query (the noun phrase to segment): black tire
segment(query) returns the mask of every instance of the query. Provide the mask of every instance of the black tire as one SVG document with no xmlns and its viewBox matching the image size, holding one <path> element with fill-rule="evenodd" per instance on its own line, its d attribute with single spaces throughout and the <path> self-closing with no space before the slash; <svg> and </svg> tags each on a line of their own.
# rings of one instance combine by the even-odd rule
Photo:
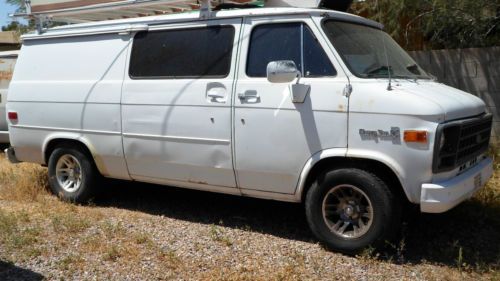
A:
<svg viewBox="0 0 500 281">
<path fill-rule="evenodd" d="M 369 247 L 378 248 L 384 245 L 384 242 L 393 238 L 399 228 L 401 221 L 400 217 L 401 213 L 400 205 L 398 201 L 384 182 L 374 174 L 355 168 L 346 168 L 327 171 L 319 175 L 306 194 L 305 205 L 306 214 L 309 225 L 316 237 L 328 247 L 333 250 L 348 254 L 356 254 Z M 372 215 L 371 224 L 365 228 L 366 232 L 358 237 L 346 237 L 334 232 L 326 223 L 327 219 L 323 218 L 323 202 L 330 191 L 339 186 L 344 186 L 348 189 L 353 186 L 361 190 L 371 203 Z M 347 211 L 339 211 L 345 219 Z M 360 225 L 355 222 L 351 225 Z M 334 216 L 341 216 L 336 213 Z"/>
<path fill-rule="evenodd" d="M 48 165 L 49 181 L 50 187 L 52 192 L 63 200 L 78 203 L 88 203 L 96 194 L 97 187 L 100 182 L 101 176 L 96 167 L 92 158 L 83 149 L 78 146 L 70 145 L 61 145 L 52 152 L 50 156 Z M 80 183 L 78 188 L 76 188 L 70 192 L 62 186 L 60 181 L 57 179 L 56 168 L 62 157 L 67 157 L 68 155 L 75 158 L 79 162 L 81 177 Z"/>
</svg>

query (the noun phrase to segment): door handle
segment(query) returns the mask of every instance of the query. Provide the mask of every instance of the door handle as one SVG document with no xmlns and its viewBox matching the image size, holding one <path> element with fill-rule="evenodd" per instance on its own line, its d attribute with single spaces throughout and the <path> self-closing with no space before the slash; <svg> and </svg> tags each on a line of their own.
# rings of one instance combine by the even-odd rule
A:
<svg viewBox="0 0 500 281">
<path fill-rule="evenodd" d="M 222 87 L 213 87 L 215 88 L 210 88 L 207 92 L 207 99 L 209 102 L 224 103 L 226 102 L 227 98 L 227 96 L 226 89 Z"/>
<path fill-rule="evenodd" d="M 210 91 L 207 95 L 209 98 L 216 99 L 224 98 L 225 96 L 225 94 L 220 93 L 216 91 Z"/>
<path fill-rule="evenodd" d="M 238 93 L 238 98 L 243 102 L 252 103 L 256 103 L 260 101 L 260 97 L 257 92 L 258 91 L 252 90 L 248 90 L 243 93 Z"/>
</svg>

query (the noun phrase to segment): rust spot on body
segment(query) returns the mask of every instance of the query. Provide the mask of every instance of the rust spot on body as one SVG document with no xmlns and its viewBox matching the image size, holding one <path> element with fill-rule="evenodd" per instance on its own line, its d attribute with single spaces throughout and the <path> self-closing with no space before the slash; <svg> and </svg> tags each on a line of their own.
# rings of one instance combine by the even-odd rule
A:
<svg viewBox="0 0 500 281">
<path fill-rule="evenodd" d="M 11 71 L 0 71 L 0 80 L 11 80 L 12 78 L 13 72 Z"/>
<path fill-rule="evenodd" d="M 188 180 L 189 184 L 190 183 L 200 184 L 207 185 L 207 182 L 201 181 L 192 180 Z"/>
</svg>

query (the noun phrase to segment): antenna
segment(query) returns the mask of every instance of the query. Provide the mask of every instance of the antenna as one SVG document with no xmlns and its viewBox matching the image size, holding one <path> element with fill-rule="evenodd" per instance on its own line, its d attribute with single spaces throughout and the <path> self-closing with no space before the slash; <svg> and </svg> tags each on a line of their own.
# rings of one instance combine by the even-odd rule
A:
<svg viewBox="0 0 500 281">
<path fill-rule="evenodd" d="M 382 41 L 384 49 L 384 53 L 385 55 L 389 81 L 388 82 L 387 90 L 390 91 L 392 90 L 392 82 L 391 67 L 389 63 L 388 55 L 387 51 L 385 37 L 383 33 L 382 36 Z M 381 22 L 381 12 L 378 0 L 376 0 L 376 5 L 378 12 L 379 22 Z"/>
<path fill-rule="evenodd" d="M 384 49 L 384 51 L 386 59 L 387 68 L 389 81 L 388 82 L 387 90 L 390 91 L 392 90 L 392 82 L 391 67 L 389 63 L 388 55 L 386 45 L 385 39 L 383 33 L 382 35 L 383 38 L 382 38 Z"/>
</svg>

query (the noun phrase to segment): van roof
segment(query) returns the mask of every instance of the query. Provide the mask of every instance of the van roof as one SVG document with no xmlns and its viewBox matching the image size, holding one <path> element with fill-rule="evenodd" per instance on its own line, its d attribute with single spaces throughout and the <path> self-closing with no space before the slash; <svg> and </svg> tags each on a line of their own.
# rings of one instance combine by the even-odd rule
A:
<svg viewBox="0 0 500 281">
<path fill-rule="evenodd" d="M 204 21 L 200 16 L 200 11 L 183 13 L 166 15 L 162 15 L 123 19 L 93 22 L 55 27 L 47 30 L 41 34 L 32 33 L 21 36 L 21 40 L 43 39 L 57 37 L 78 36 L 98 34 L 126 32 L 141 30 L 147 30 L 147 26 L 161 24 L 200 21 Z M 210 20 L 245 17 L 294 15 L 307 14 L 313 16 L 327 16 L 330 18 L 371 26 L 380 29 L 384 28 L 382 25 L 374 21 L 355 15 L 331 10 L 319 9 L 293 8 L 254 8 L 250 9 L 237 9 L 231 10 L 213 11 Z"/>
</svg>

